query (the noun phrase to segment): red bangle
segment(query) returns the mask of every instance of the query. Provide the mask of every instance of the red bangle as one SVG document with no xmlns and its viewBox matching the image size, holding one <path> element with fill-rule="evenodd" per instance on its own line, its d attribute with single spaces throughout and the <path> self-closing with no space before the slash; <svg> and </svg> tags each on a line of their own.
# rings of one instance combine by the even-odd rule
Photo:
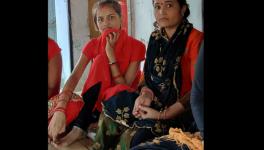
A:
<svg viewBox="0 0 264 150">
<path fill-rule="evenodd" d="M 59 100 L 61 96 L 62 98 L 62 99 L 58 101 L 62 101 L 66 99 L 64 98 L 70 99 L 72 97 L 73 93 L 73 92 L 69 90 L 64 90 L 66 91 L 62 91 L 58 96 Z M 66 100 L 66 102 L 67 102 L 67 101 Z"/>
<path fill-rule="evenodd" d="M 122 76 L 122 74 L 118 74 L 118 75 L 112 78 L 115 80 L 120 77 Z"/>
<path fill-rule="evenodd" d="M 54 112 L 59 111 L 64 113 L 65 115 L 65 108 L 61 107 L 56 107 L 54 111 Z"/>
</svg>

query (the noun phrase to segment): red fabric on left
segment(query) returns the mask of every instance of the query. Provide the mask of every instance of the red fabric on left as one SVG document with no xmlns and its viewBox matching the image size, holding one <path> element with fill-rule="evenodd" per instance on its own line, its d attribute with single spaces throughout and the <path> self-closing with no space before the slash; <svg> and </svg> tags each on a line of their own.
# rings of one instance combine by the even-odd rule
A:
<svg viewBox="0 0 264 150">
<path fill-rule="evenodd" d="M 66 120 L 66 126 L 68 126 L 78 115 L 82 108 L 84 104 L 82 97 L 74 93 L 73 93 L 72 97 L 67 104 L 67 106 L 65 110 Z M 59 97 L 59 93 L 58 95 L 54 96 L 48 100 L 48 123 L 49 123 L 52 117 L 55 112 L 56 107 L 57 107 Z"/>
<path fill-rule="evenodd" d="M 61 52 L 61 50 L 57 43 L 52 39 L 48 37 L 48 62 L 50 60 L 55 56 Z"/>
</svg>

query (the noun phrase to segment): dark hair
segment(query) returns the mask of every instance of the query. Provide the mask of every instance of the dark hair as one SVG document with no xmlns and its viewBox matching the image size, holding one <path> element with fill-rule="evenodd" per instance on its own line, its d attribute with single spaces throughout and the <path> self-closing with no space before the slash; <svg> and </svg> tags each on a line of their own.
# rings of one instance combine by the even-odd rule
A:
<svg viewBox="0 0 264 150">
<path fill-rule="evenodd" d="M 94 4 L 92 9 L 93 19 L 96 29 L 98 30 L 97 20 L 97 16 L 96 14 L 98 9 L 102 7 L 107 5 L 108 6 L 112 7 L 119 16 L 120 18 L 121 16 L 121 6 L 118 1 L 119 0 L 100 0 L 98 1 Z"/>
<path fill-rule="evenodd" d="M 189 4 L 188 4 L 186 0 L 177 0 L 181 8 L 185 5 L 186 5 L 186 10 L 183 17 L 186 19 L 187 19 L 187 18 L 190 14 Z M 153 5 L 154 4 L 154 0 L 152 0 Z"/>
</svg>

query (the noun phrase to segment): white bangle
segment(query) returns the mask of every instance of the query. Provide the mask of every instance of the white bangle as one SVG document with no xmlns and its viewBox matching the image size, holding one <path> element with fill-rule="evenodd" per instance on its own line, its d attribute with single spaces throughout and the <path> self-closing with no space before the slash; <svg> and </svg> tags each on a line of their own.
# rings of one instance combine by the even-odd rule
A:
<svg viewBox="0 0 264 150">
<path fill-rule="evenodd" d="M 112 62 L 109 62 L 109 66 L 110 65 L 116 64 L 116 61 Z"/>
</svg>

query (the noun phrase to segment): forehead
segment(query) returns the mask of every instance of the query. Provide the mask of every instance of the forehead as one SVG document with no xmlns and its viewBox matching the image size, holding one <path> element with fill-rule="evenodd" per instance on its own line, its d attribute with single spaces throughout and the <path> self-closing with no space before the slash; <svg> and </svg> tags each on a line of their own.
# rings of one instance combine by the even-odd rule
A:
<svg viewBox="0 0 264 150">
<path fill-rule="evenodd" d="M 176 0 L 155 0 L 153 1 L 155 5 L 156 4 L 169 3 L 176 2 Z"/>
<path fill-rule="evenodd" d="M 97 11 L 97 16 L 108 15 L 112 14 L 116 14 L 116 12 L 112 6 L 110 5 L 102 5 L 104 6 L 100 6 Z"/>
</svg>

